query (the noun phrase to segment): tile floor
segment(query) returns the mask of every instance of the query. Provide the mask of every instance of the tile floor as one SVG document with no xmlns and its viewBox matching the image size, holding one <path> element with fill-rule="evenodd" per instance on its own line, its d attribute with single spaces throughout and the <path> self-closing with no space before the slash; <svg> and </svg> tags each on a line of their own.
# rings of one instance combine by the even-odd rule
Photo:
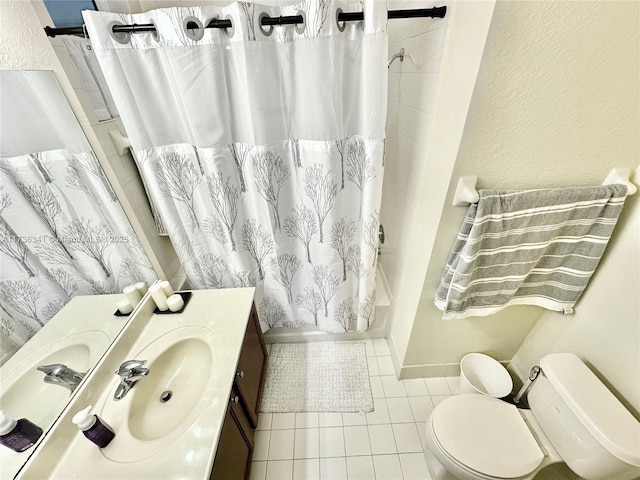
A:
<svg viewBox="0 0 640 480">
<path fill-rule="evenodd" d="M 397 381 L 386 340 L 365 340 L 375 411 L 362 415 L 351 413 L 335 413 L 261 414 L 256 432 L 251 480 L 311 480 L 315 479 L 338 480 L 372 480 L 377 479 L 400 480 L 430 480 L 423 453 L 424 443 L 424 423 L 435 404 L 458 391 L 459 377 L 450 377 L 402 380 Z"/>
</svg>

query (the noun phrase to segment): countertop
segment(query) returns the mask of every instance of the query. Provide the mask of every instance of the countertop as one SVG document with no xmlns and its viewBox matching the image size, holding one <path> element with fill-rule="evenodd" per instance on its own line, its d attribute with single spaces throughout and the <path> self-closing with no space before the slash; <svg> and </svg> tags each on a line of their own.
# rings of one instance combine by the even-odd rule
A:
<svg viewBox="0 0 640 480">
<path fill-rule="evenodd" d="M 103 359 L 94 369 L 88 382 L 81 385 L 72 403 L 67 407 L 42 443 L 37 454 L 25 465 L 18 478 L 101 479 L 156 479 L 161 478 L 208 479 L 210 474 L 227 407 L 254 295 L 254 288 L 195 291 L 182 314 L 153 314 L 154 305 L 150 296 L 116 340 Z M 88 405 L 95 405 L 93 413 L 97 413 L 107 397 L 111 397 L 118 380 L 114 372 L 122 362 L 133 358 L 159 337 L 182 327 L 194 328 L 193 326 L 208 329 L 216 334 L 215 372 L 194 410 L 192 423 L 166 446 L 149 448 L 151 444 L 123 434 L 126 418 L 102 418 L 114 428 L 116 435 L 112 443 L 102 450 L 86 439 L 71 421 L 74 414 Z M 116 461 L 110 459 L 116 451 L 122 451 L 123 447 L 133 449 L 132 459 Z"/>
</svg>

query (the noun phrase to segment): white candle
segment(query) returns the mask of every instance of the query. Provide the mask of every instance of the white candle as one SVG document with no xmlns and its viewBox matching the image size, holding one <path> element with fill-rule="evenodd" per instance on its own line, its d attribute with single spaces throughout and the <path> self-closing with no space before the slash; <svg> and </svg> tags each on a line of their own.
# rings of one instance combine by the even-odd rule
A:
<svg viewBox="0 0 640 480">
<path fill-rule="evenodd" d="M 134 285 L 140 294 L 142 296 L 144 296 L 146 294 L 147 290 L 147 286 L 145 282 L 139 282 Z"/>
<path fill-rule="evenodd" d="M 167 302 L 167 298 L 163 290 L 159 284 L 154 284 L 148 289 L 157 307 L 161 311 L 166 311 L 168 308 Z"/>
<path fill-rule="evenodd" d="M 165 294 L 167 298 L 173 295 L 174 291 L 171 286 L 170 282 L 165 280 L 166 281 L 161 281 L 159 285 L 160 285 Z"/>
<path fill-rule="evenodd" d="M 132 312 L 133 308 L 129 301 L 127 300 L 123 300 L 117 303 L 118 311 L 122 314 L 128 314 Z"/>
<path fill-rule="evenodd" d="M 168 307 L 172 312 L 175 312 L 179 310 L 184 306 L 184 302 L 182 298 L 179 294 L 175 294 L 166 299 L 168 300 L 167 301 Z"/>
<path fill-rule="evenodd" d="M 134 307 L 139 303 L 142 298 L 141 294 L 137 289 L 135 285 L 131 285 L 124 288 L 123 292 L 130 304 Z"/>
</svg>

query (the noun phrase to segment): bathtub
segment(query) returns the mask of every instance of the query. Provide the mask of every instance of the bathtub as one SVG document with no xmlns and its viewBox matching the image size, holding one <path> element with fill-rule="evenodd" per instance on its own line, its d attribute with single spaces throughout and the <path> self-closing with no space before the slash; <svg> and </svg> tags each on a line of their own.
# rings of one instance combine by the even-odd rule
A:
<svg viewBox="0 0 640 480">
<path fill-rule="evenodd" d="M 264 333 L 264 338 L 266 343 L 282 343 L 326 341 L 360 340 L 364 339 L 385 338 L 388 332 L 389 314 L 391 302 L 391 297 L 388 285 L 382 269 L 378 264 L 376 278 L 376 295 L 374 309 L 369 329 L 365 332 L 354 332 L 330 333 L 319 330 L 315 325 L 308 324 L 302 327 L 294 328 L 275 327 L 270 329 Z"/>
</svg>

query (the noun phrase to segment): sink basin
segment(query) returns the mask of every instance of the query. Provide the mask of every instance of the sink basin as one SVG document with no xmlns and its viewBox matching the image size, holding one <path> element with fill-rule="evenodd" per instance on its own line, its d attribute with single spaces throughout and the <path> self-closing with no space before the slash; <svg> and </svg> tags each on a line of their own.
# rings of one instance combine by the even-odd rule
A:
<svg viewBox="0 0 640 480">
<path fill-rule="evenodd" d="M 169 433 L 179 426 L 192 410 L 201 397 L 211 370 L 211 357 L 207 344 L 201 338 L 188 338 L 174 343 L 149 365 L 150 374 L 146 377 L 140 380 L 129 393 L 133 395 L 129 417 L 129 427 L 132 435 L 139 440 L 154 440 Z M 144 357 L 145 353 L 141 352 L 140 356 Z"/>
<path fill-rule="evenodd" d="M 70 391 L 59 385 L 48 384 L 43 381 L 44 374 L 36 370 L 37 366 L 58 363 L 64 364 L 79 372 L 85 372 L 93 366 L 101 353 L 105 351 L 109 343 L 109 337 L 101 331 L 87 331 L 67 336 L 38 349 L 10 371 L 2 373 L 2 393 L 0 397 L 0 406 L 7 415 L 17 418 L 27 418 L 42 428 L 47 429 L 55 419 L 66 404 L 70 396 Z"/>
<path fill-rule="evenodd" d="M 206 400 L 205 392 L 217 375 L 214 365 L 220 362 L 220 340 L 214 332 L 202 326 L 189 325 L 172 330 L 157 338 L 129 359 L 146 360 L 149 374 L 138 381 L 122 400 L 116 401 L 113 397 L 118 382 L 118 378 L 102 397 L 103 401 L 99 416 L 115 430 L 116 436 L 109 446 L 101 450 L 104 456 L 116 462 L 133 462 L 151 456 L 174 440 L 190 427 L 203 410 Z"/>
</svg>

